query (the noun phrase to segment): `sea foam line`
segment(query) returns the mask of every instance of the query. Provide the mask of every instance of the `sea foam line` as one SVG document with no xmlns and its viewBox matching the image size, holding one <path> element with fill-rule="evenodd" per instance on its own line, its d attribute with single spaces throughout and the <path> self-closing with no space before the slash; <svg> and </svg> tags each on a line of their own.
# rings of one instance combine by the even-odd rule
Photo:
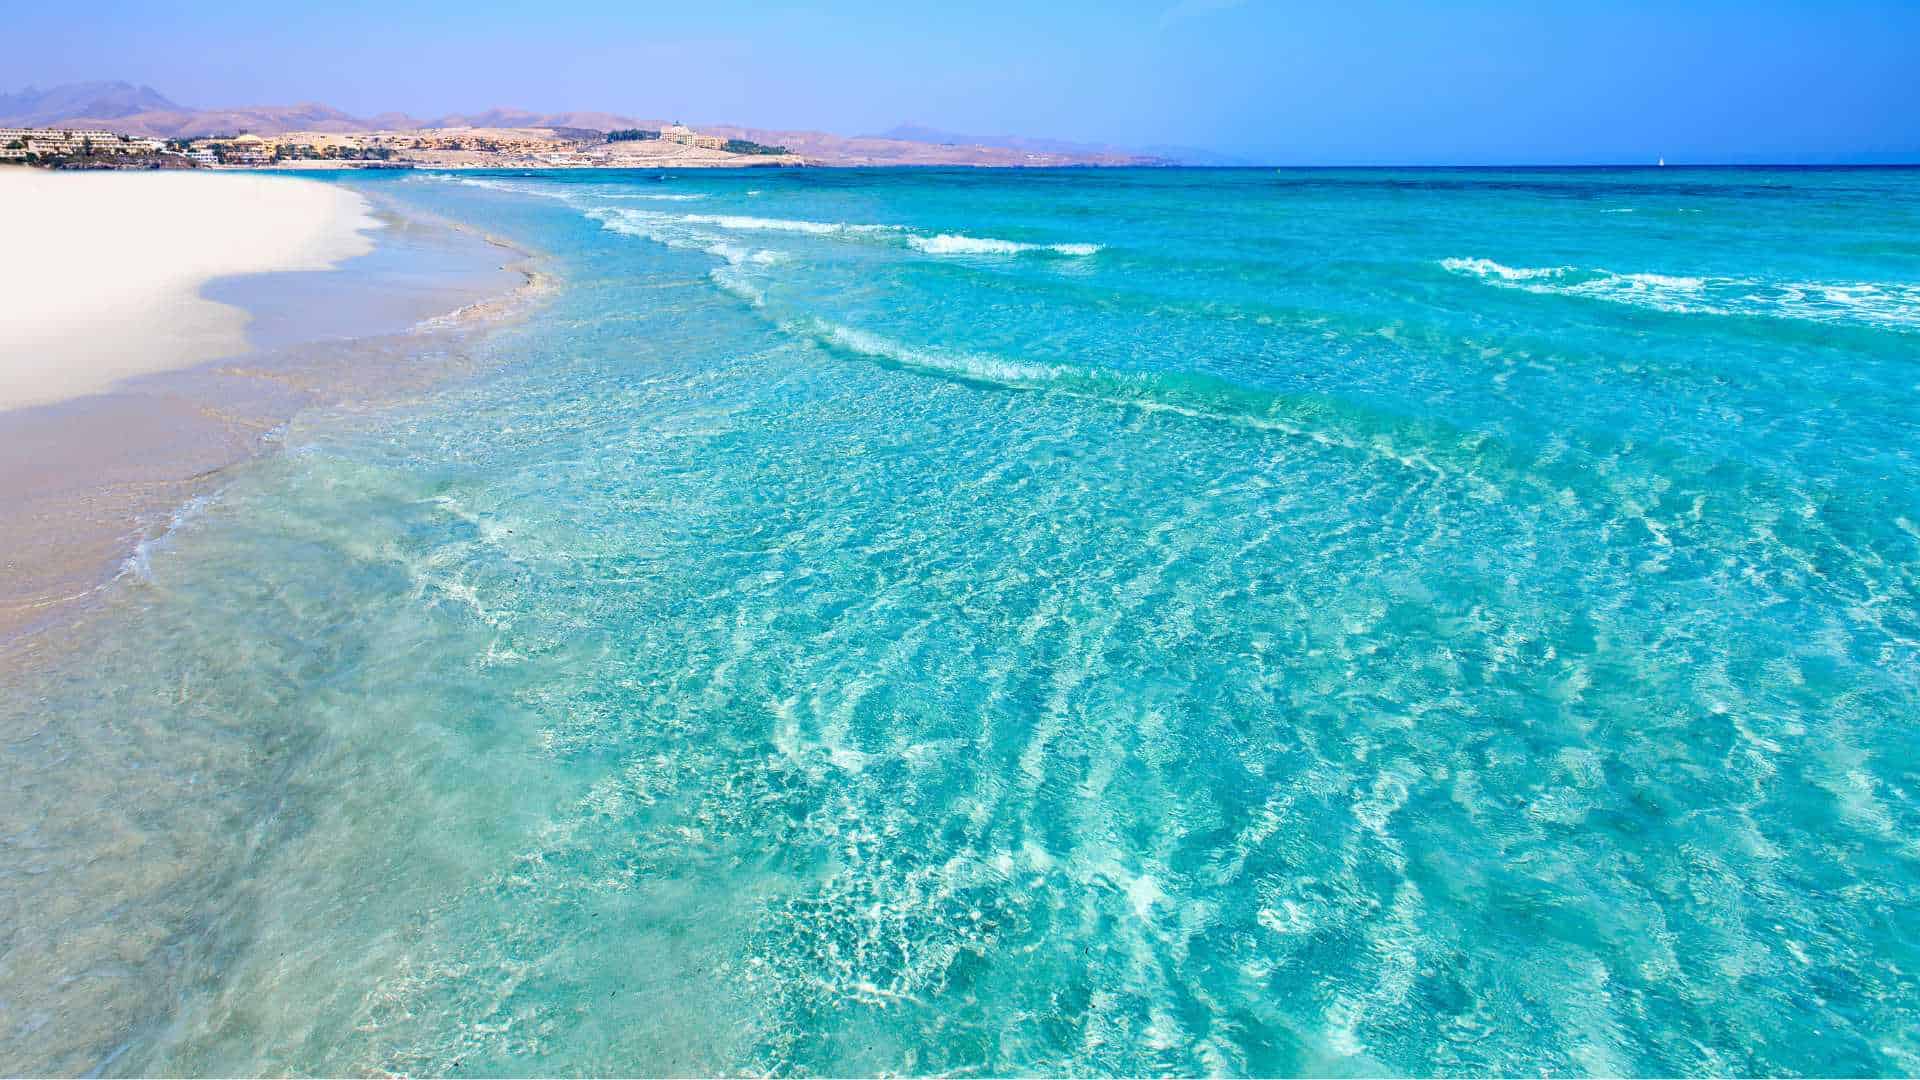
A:
<svg viewBox="0 0 1920 1080">
<path fill-rule="evenodd" d="M 939 256 L 1011 256 L 1029 254 L 1046 254 L 1070 257 L 1089 257 L 1103 250 L 1104 245 L 1081 242 L 1040 243 L 976 237 L 958 233 L 919 234 L 904 225 L 817 221 L 734 214 L 658 214 L 659 218 L 688 224 L 709 226 L 730 231 L 782 232 L 821 236 L 903 236 L 908 246 L 924 254 Z M 567 201 L 582 198 L 630 201 L 695 201 L 709 197 L 704 193 L 650 193 L 550 190 L 483 177 L 466 177 L 424 172 L 420 178 Z M 589 213 L 606 224 L 606 217 Z M 654 234 L 635 232 L 655 239 Z"/>
<path fill-rule="evenodd" d="M 1039 253 L 1075 257 L 1090 256 L 1102 250 L 1102 245 L 1074 242 L 1043 244 L 974 237 L 955 233 L 940 233 L 928 237 L 899 224 L 831 222 L 734 214 L 689 213 L 678 214 L 632 209 L 610 211 L 625 217 L 629 225 L 654 227 L 684 225 L 712 227 L 732 232 L 777 232 L 817 236 L 883 239 L 899 238 L 916 251 L 937 256 L 972 255 L 1000 256 Z M 589 213 L 597 219 L 607 223 L 604 213 Z M 643 230 L 637 234 L 654 235 Z"/>
<path fill-rule="evenodd" d="M 692 224 L 708 225 L 732 231 L 765 231 L 799 233 L 813 235 L 862 235 L 904 231 L 905 227 L 896 225 L 823 222 L 795 219 L 769 218 L 744 215 L 709 214 L 685 214 L 672 216 L 674 220 Z"/>
<path fill-rule="evenodd" d="M 914 235 L 907 240 L 910 246 L 924 253 L 935 255 L 1013 255 L 1032 252 L 1046 252 L 1068 256 L 1090 256 L 1102 250 L 1102 245 L 1087 243 L 1038 244 L 986 238 L 976 238 L 960 234 L 943 233 L 930 237 Z"/>
<path fill-rule="evenodd" d="M 1880 282 L 1827 283 L 1770 281 L 1751 278 L 1632 273 L 1567 266 L 1544 267 L 1511 267 L 1487 258 L 1449 258 L 1439 261 L 1444 269 L 1494 285 L 1539 294 L 1576 296 L 1670 312 L 1781 318 L 1902 330 L 1920 329 L 1920 284 Z"/>
<path fill-rule="evenodd" d="M 1042 391 L 1116 407 L 1254 429 L 1392 463 L 1424 476 L 1443 477 L 1449 471 L 1424 451 L 1402 452 L 1387 438 L 1358 439 L 1285 415 L 1284 397 L 1257 389 L 1235 386 L 1207 376 L 1078 367 L 1068 364 L 1013 360 L 991 355 L 910 346 L 871 332 L 813 317 L 781 322 L 781 329 L 839 350 L 900 367 L 1019 391 Z"/>
<path fill-rule="evenodd" d="M 1086 243 L 1029 243 L 946 233 L 925 237 L 902 225 L 831 222 L 721 214 L 687 214 L 678 216 L 679 221 L 738 231 L 776 231 L 828 236 L 835 235 L 869 236 L 902 235 L 909 246 L 924 253 L 936 255 L 1010 255 L 1039 252 L 1070 256 L 1090 256 L 1101 250 L 1102 245 Z"/>
</svg>

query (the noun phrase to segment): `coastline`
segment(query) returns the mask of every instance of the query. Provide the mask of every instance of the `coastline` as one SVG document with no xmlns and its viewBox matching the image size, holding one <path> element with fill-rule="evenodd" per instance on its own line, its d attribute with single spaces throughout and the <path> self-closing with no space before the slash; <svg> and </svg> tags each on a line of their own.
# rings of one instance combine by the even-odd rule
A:
<svg viewBox="0 0 1920 1080">
<path fill-rule="evenodd" d="M 280 176 L 247 181 L 270 188 L 298 187 L 305 198 L 281 197 L 271 227 L 305 233 L 305 246 L 204 253 L 125 284 L 118 295 L 143 295 L 139 310 L 155 322 L 127 345 L 169 341 L 173 347 L 130 357 L 132 370 L 106 384 L 85 366 L 96 354 L 73 328 L 99 325 L 95 309 L 113 297 L 81 289 L 63 299 L 68 339 L 50 350 L 78 376 L 38 387 L 18 408 L 0 403 L 0 563 L 0 657 L 24 658 L 41 632 L 128 570 L 141 545 L 165 530 L 182 508 L 214 487 L 224 470 L 272 448 L 275 432 L 296 412 L 319 405 L 392 401 L 470 369 L 468 344 L 524 307 L 547 284 L 531 254 L 503 240 L 323 181 Z M 211 204 L 201 197 L 172 205 L 175 236 L 204 225 Z M 40 254 L 24 250 L 15 260 L 16 276 Z M 17 358 L 17 350 L 0 350 L 0 362 Z M 188 276 L 194 267 L 226 271 Z"/>
</svg>

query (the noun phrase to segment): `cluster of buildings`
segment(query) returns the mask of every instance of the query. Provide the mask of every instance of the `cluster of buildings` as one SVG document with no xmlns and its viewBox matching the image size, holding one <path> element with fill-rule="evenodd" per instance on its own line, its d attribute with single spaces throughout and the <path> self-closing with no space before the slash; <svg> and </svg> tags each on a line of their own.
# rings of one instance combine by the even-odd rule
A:
<svg viewBox="0 0 1920 1080">
<path fill-rule="evenodd" d="M 142 154 L 160 153 L 166 146 L 161 140 L 120 134 L 103 130 L 78 130 L 47 128 L 0 128 L 0 161 L 24 161 L 29 155 L 70 156 Z"/>
<path fill-rule="evenodd" d="M 681 124 L 666 125 L 659 132 L 659 140 L 705 149 L 719 150 L 723 148 L 726 140 L 718 136 L 700 134 Z"/>
<path fill-rule="evenodd" d="M 243 134 L 229 139 L 196 139 L 185 153 L 198 164 L 265 165 L 275 160 L 276 144 L 251 134 Z"/>
<path fill-rule="evenodd" d="M 505 128 L 491 129 L 427 129 L 415 132 L 373 132 L 359 138 L 361 144 L 372 147 L 383 146 L 393 149 L 429 151 L 462 151 L 498 154 L 531 154 L 552 150 L 556 140 L 550 135 Z"/>
<path fill-rule="evenodd" d="M 43 128 L 0 128 L 0 163 L 33 161 L 67 167 L 237 167 L 344 168 L 633 167 L 644 165 L 697 167 L 742 164 L 791 164 L 797 161 L 782 148 L 735 142 L 673 123 L 656 132 L 636 129 L 605 133 L 595 129 L 558 127 L 474 127 L 346 132 L 291 132 L 269 135 L 245 134 L 163 140 L 104 131 Z"/>
<path fill-rule="evenodd" d="M 268 165 L 280 158 L 308 156 L 311 148 L 249 134 L 227 137 L 167 141 L 155 138 L 126 135 L 104 130 L 82 129 L 0 127 L 0 162 L 25 162 L 33 158 L 62 158 L 146 156 L 164 154 L 205 166 L 225 165 L 246 166 Z"/>
</svg>

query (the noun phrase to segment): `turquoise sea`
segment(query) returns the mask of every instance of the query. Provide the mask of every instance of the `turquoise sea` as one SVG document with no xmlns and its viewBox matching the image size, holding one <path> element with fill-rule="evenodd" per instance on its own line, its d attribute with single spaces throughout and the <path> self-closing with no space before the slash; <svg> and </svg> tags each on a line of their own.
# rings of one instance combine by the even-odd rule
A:
<svg viewBox="0 0 1920 1080">
<path fill-rule="evenodd" d="M 1555 170 L 1551 171 L 795 171 L 334 176 L 389 205 L 466 222 L 538 253 L 559 287 L 528 316 L 485 339 L 483 373 L 389 407 L 309 411 L 143 549 L 60 657 L 0 677 L 0 781 L 14 792 L 0 845 L 0 911 L 8 925 L 7 1072 L 522 1074 L 1907 1074 L 1920 1066 L 1920 170 Z M 52 1050 L 76 1000 L 114 1017 L 107 1040 Z M 18 967 L 31 940 L 52 960 L 30 979 Z"/>
</svg>

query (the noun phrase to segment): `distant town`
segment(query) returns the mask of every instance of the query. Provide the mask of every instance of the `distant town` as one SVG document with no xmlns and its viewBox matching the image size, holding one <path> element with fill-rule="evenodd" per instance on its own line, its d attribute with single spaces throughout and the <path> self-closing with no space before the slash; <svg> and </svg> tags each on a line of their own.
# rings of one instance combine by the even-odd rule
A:
<svg viewBox="0 0 1920 1080">
<path fill-rule="evenodd" d="M 181 105 L 150 87 L 123 82 L 93 82 L 0 93 L 0 162 L 69 168 L 259 168 L 502 167 L 978 166 L 985 167 L 1137 166 L 1234 163 L 1203 152 L 1169 146 L 1142 150 L 1004 135 L 966 135 L 909 124 L 865 135 L 719 124 L 689 125 L 660 118 L 599 111 L 538 112 L 502 107 L 422 118 L 396 111 L 360 116 L 317 102 L 199 108 Z"/>
<path fill-rule="evenodd" d="M 166 139 L 95 129 L 0 127 L 0 163 L 84 169 L 189 168 L 259 169 L 264 168 L 582 168 L 800 166 L 808 162 L 784 147 L 699 132 L 679 123 L 652 129 L 629 128 L 610 131 L 562 127 L 460 127 L 396 131 L 338 132 L 294 132 Z"/>
</svg>

